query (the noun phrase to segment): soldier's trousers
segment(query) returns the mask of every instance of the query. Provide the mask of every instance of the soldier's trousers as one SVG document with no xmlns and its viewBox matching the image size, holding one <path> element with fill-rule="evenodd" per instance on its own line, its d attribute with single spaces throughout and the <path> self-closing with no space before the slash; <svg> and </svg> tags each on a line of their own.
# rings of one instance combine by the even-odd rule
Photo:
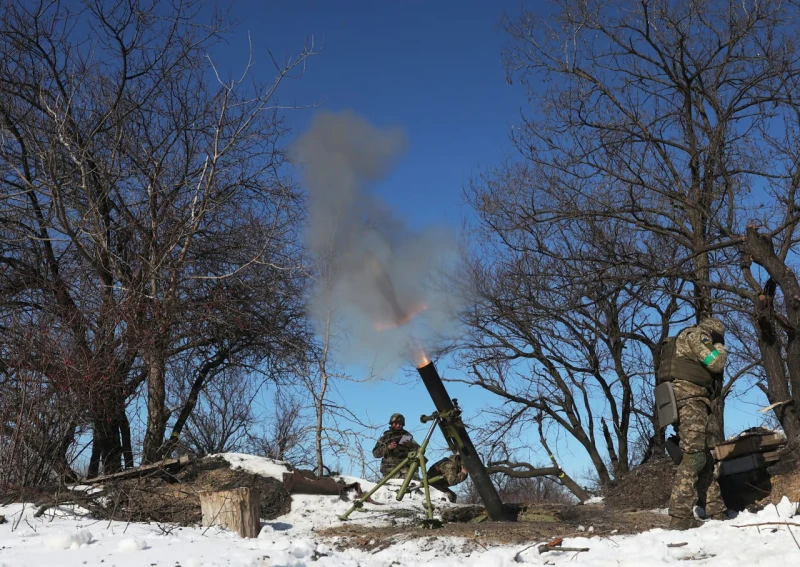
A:
<svg viewBox="0 0 800 567">
<path fill-rule="evenodd" d="M 710 409 L 702 398 L 695 397 L 678 402 L 678 410 L 679 416 L 678 429 L 680 440 L 680 446 L 683 451 L 683 459 L 677 470 L 669 506 L 669 516 L 681 518 L 690 518 L 693 514 L 693 509 L 696 504 L 703 504 L 708 518 L 726 511 L 719 485 L 714 477 L 714 463 L 709 449 L 714 443 L 709 431 Z"/>
</svg>

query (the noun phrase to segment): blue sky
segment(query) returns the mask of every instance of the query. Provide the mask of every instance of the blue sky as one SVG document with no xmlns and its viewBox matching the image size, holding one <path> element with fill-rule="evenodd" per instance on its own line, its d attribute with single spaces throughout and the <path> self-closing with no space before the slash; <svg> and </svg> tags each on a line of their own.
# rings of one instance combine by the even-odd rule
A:
<svg viewBox="0 0 800 567">
<path fill-rule="evenodd" d="M 318 108 L 335 111 L 351 109 L 380 126 L 403 126 L 408 138 L 408 149 L 391 176 L 375 190 L 413 228 L 441 222 L 457 229 L 470 213 L 462 201 L 462 186 L 483 167 L 494 165 L 513 152 L 509 139 L 510 128 L 517 123 L 526 103 L 523 88 L 507 85 L 499 54 L 506 40 L 499 24 L 502 12 L 519 13 L 520 1 L 433 1 L 379 2 L 353 1 L 327 2 L 321 0 L 288 2 L 240 1 L 234 4 L 230 16 L 239 23 L 235 35 L 227 45 L 214 51 L 217 67 L 233 74 L 240 73 L 249 56 L 248 33 L 253 46 L 256 78 L 267 81 L 272 75 L 267 48 L 279 59 L 297 53 L 309 37 L 321 53 L 309 60 L 304 78 L 283 84 L 280 93 L 281 104 L 318 104 Z M 415 379 L 403 385 L 388 381 L 373 380 L 365 384 L 346 384 L 341 389 L 351 410 L 378 424 L 396 410 L 406 414 L 409 427 L 421 437 L 427 428 L 418 424 L 418 416 L 433 409 L 424 387 Z M 460 398 L 467 419 L 479 417 L 480 410 L 489 400 L 488 395 L 450 384 L 451 396 Z M 750 402 L 729 403 L 729 432 L 740 426 L 756 425 L 761 421 Z M 578 474 L 589 464 L 585 454 L 561 436 L 557 446 L 564 466 Z M 301 132 L 311 119 L 314 109 L 290 111 L 286 116 L 295 133 Z M 356 379 L 364 378 L 369 370 L 355 364 L 345 368 Z M 533 440 L 531 459 L 535 462 L 546 458 Z M 443 374 L 454 374 L 445 360 L 439 366 Z"/>
<path fill-rule="evenodd" d="M 268 2 L 236 1 L 231 16 L 239 22 L 240 45 L 232 43 L 224 50 L 224 61 L 234 69 L 242 66 L 247 56 L 246 32 L 251 34 L 258 73 L 270 73 L 267 47 L 279 58 L 298 52 L 306 38 L 313 38 L 321 53 L 309 61 L 305 78 L 282 85 L 280 103 L 320 104 L 320 108 L 336 111 L 350 108 L 380 126 L 403 126 L 409 139 L 408 150 L 394 173 L 378 191 L 410 223 L 444 222 L 459 225 L 462 214 L 461 189 L 465 180 L 481 166 L 497 163 L 509 148 L 508 127 L 517 120 L 525 100 L 522 91 L 507 84 L 499 55 L 504 39 L 499 22 L 503 10 L 517 11 L 518 2 L 453 1 L 425 2 L 417 0 L 404 2 L 326 1 Z M 298 132 L 308 124 L 314 110 L 290 111 L 289 121 Z"/>
<path fill-rule="evenodd" d="M 235 2 L 230 16 L 238 22 L 236 36 L 213 55 L 219 66 L 234 74 L 245 64 L 249 53 L 247 33 L 252 41 L 257 79 L 268 80 L 272 71 L 266 49 L 279 59 L 298 53 L 307 38 L 312 38 L 320 53 L 309 60 L 304 77 L 281 85 L 280 104 L 318 104 L 318 108 L 333 111 L 351 109 L 378 126 L 401 126 L 407 135 L 408 147 L 393 173 L 375 190 L 409 226 L 418 228 L 441 222 L 458 229 L 469 210 L 463 205 L 462 187 L 479 169 L 500 162 L 511 149 L 508 130 L 517 121 L 525 101 L 524 92 L 506 83 L 500 55 L 505 39 L 499 23 L 504 10 L 517 12 L 519 2 L 415 2 L 367 2 L 363 1 Z M 405 383 L 379 380 L 341 386 L 349 407 L 372 422 L 381 423 L 398 410 L 406 415 L 409 427 L 421 438 L 427 428 L 420 425 L 417 417 L 434 409 L 422 385 L 401 373 L 392 377 Z M 487 396 L 452 384 L 451 395 L 460 399 L 468 418 L 477 416 Z M 291 111 L 286 115 L 296 134 L 307 126 L 315 109 Z M 370 369 L 357 365 L 346 365 L 346 371 L 357 379 L 367 378 Z M 449 373 L 446 360 L 439 364 L 442 373 Z M 435 445 L 443 445 L 437 435 Z"/>
</svg>

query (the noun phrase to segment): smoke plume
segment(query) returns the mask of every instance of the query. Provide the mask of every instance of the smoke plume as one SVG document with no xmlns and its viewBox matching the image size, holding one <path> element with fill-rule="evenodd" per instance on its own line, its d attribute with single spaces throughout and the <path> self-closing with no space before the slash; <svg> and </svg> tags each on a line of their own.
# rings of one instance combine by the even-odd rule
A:
<svg viewBox="0 0 800 567">
<path fill-rule="evenodd" d="M 309 130 L 299 137 L 291 151 L 292 161 L 299 166 L 309 198 L 309 216 L 305 240 L 318 262 L 320 275 L 310 309 L 315 322 L 323 325 L 329 315 L 333 315 L 340 330 L 338 350 L 350 362 L 367 362 L 380 372 L 392 371 L 396 365 L 408 362 L 414 343 L 428 350 L 455 331 L 459 301 L 455 294 L 444 292 L 439 276 L 458 259 L 457 244 L 454 234 L 440 226 L 413 233 L 372 191 L 387 175 L 406 147 L 406 138 L 400 129 L 379 129 L 350 111 L 339 113 L 321 112 L 315 116 Z"/>
</svg>

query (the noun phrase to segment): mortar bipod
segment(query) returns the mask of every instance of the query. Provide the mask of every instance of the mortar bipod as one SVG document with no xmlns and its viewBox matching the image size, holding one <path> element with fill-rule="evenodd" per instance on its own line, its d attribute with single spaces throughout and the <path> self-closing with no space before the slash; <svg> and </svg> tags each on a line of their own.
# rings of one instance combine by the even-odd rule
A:
<svg viewBox="0 0 800 567">
<path fill-rule="evenodd" d="M 408 487 L 418 468 L 421 470 L 422 487 L 424 488 L 426 513 L 426 525 L 432 525 L 436 522 L 433 518 L 433 506 L 430 499 L 430 493 L 426 462 L 424 454 L 434 430 L 441 420 L 439 413 L 435 412 L 429 416 L 422 415 L 420 419 L 422 423 L 432 422 L 430 427 L 418 450 L 409 451 L 408 455 L 370 490 L 353 503 L 352 507 L 338 518 L 346 521 L 354 510 L 363 508 L 363 504 L 380 488 L 406 467 L 408 468 L 404 481 L 395 499 L 401 501 L 408 491 Z"/>
</svg>

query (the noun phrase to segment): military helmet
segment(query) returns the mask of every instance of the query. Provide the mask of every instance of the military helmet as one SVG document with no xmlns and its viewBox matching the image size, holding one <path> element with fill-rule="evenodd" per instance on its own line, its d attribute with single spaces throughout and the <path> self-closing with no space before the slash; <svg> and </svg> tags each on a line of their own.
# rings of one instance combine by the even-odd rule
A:
<svg viewBox="0 0 800 567">
<path fill-rule="evenodd" d="M 710 318 L 703 319 L 698 325 L 699 328 L 709 333 L 717 333 L 723 335 L 725 331 L 725 327 L 723 323 L 720 319 L 713 317 L 708 317 Z"/>
<path fill-rule="evenodd" d="M 399 413 L 394 413 L 390 418 L 389 423 L 390 425 L 394 423 L 400 423 L 403 427 L 405 424 L 405 419 L 403 415 Z"/>
</svg>

